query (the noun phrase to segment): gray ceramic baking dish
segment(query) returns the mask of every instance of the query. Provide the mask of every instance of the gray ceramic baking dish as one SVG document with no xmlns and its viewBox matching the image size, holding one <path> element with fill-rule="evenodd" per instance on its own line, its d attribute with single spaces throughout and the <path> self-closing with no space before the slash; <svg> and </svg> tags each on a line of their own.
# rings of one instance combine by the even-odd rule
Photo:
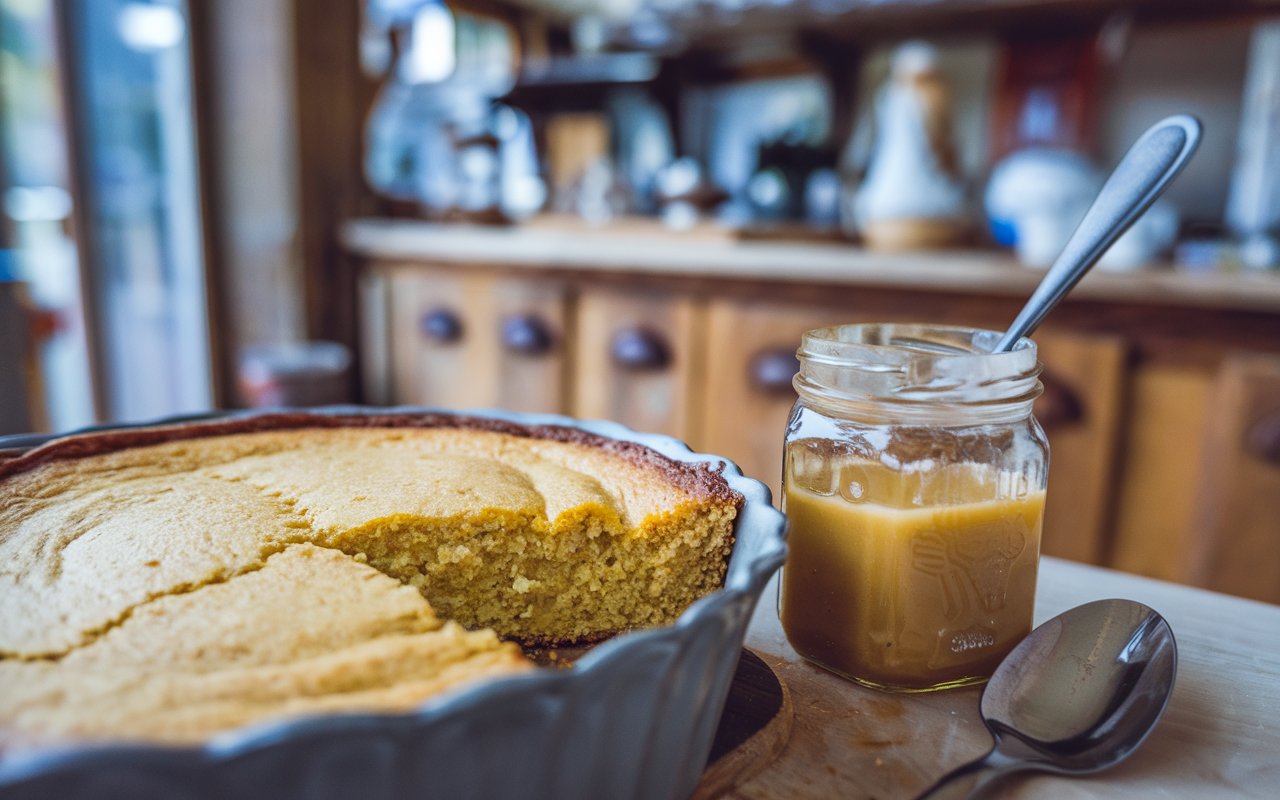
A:
<svg viewBox="0 0 1280 800">
<path fill-rule="evenodd" d="M 479 410 L 466 414 L 535 426 L 559 425 L 645 445 L 677 461 L 723 463 L 723 476 L 746 500 L 736 523 L 736 541 L 723 588 L 691 605 L 672 626 L 627 633 L 595 647 L 569 669 L 545 669 L 494 681 L 432 701 L 411 713 L 332 716 L 264 724 L 231 732 L 195 749 L 142 745 L 87 748 L 0 760 L 0 798 L 163 800 L 286 798 L 562 798 L 683 798 L 692 792 L 704 767 L 752 612 L 766 583 L 785 559 L 785 518 L 771 506 L 769 490 L 723 458 L 697 453 L 671 437 L 638 433 L 616 423 Z M 306 413 L 431 413 L 438 410 L 417 408 L 369 409 L 341 407 Z M 0 453 L 35 447 L 54 437 L 0 438 Z"/>
</svg>

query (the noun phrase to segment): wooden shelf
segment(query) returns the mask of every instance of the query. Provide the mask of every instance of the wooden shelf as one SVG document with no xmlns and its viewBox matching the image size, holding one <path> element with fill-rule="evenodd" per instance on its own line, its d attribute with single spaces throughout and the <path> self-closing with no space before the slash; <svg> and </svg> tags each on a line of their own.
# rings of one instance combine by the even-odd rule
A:
<svg viewBox="0 0 1280 800">
<path fill-rule="evenodd" d="M 968 250 L 891 253 L 871 251 L 848 244 L 741 240 L 735 234 L 708 226 L 684 233 L 670 231 L 651 221 L 629 221 L 615 226 L 595 229 L 565 224 L 506 228 L 452 226 L 405 220 L 359 219 L 345 224 L 341 238 L 350 252 L 360 257 L 448 265 L 498 265 L 519 270 L 616 273 L 735 279 L 770 282 L 913 289 L 1004 296 L 1028 297 L 1043 275 L 1020 265 L 1008 254 L 1000 251 Z M 1176 271 L 1168 265 L 1157 265 L 1132 274 L 1094 271 L 1072 292 L 1071 299 L 1280 313 L 1280 273 L 1193 274 Z"/>
</svg>

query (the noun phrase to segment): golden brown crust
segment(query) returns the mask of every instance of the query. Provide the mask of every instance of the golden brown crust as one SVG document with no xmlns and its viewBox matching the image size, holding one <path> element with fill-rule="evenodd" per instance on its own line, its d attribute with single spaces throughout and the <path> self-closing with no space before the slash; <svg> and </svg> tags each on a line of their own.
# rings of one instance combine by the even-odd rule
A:
<svg viewBox="0 0 1280 800">
<path fill-rule="evenodd" d="M 676 461 L 638 443 L 612 439 L 575 428 L 549 425 L 530 426 L 503 420 L 457 414 L 437 413 L 337 414 L 284 412 L 216 420 L 69 435 L 52 441 L 14 458 L 0 461 L 0 481 L 52 461 L 77 459 L 148 445 L 233 434 L 317 428 L 429 428 L 446 427 L 489 431 L 515 436 L 591 446 L 613 454 L 637 466 L 657 472 L 695 497 L 728 503 L 740 509 L 744 499 L 728 486 L 721 473 L 723 461 L 718 470 L 705 463 L 689 463 Z"/>
</svg>

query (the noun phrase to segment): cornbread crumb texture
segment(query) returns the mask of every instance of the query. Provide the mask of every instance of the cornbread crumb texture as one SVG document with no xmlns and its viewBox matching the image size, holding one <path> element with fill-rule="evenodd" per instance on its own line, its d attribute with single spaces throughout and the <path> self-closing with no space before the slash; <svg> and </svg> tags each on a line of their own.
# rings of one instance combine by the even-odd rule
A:
<svg viewBox="0 0 1280 800">
<path fill-rule="evenodd" d="M 121 736 L 187 741 L 262 718 L 328 711 L 405 708 L 452 686 L 479 678 L 519 672 L 532 667 L 515 645 L 500 642 L 491 631 L 468 632 L 454 623 L 441 623 L 418 592 L 338 552 L 305 544 L 291 545 L 268 559 L 262 568 L 190 593 L 166 596 L 144 606 L 96 640 L 57 661 L 0 660 L 0 685 L 22 689 L 0 692 L 0 738 L 31 745 L 40 741 Z"/>
<path fill-rule="evenodd" d="M 723 583 L 738 498 L 675 479 L 649 463 L 585 444 L 489 431 L 443 428 L 330 428 L 246 433 L 179 440 L 45 463 L 0 481 L 0 607 L 0 739 L 120 735 L 186 740 L 266 717 L 327 710 L 404 708 L 462 681 L 528 667 L 513 645 L 499 645 L 498 635 L 534 645 L 589 641 L 623 629 L 669 623 L 694 600 Z"/>
</svg>

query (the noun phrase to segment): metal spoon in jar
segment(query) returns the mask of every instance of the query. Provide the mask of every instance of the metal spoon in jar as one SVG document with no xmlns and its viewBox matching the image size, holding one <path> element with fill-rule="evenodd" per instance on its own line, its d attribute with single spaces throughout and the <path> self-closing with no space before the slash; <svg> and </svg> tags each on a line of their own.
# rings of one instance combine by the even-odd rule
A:
<svg viewBox="0 0 1280 800">
<path fill-rule="evenodd" d="M 981 718 L 995 739 L 994 748 L 983 757 L 946 774 L 920 798 L 968 798 L 1012 771 L 1037 770 L 1063 774 L 1086 774 L 1106 769 L 1125 759 L 1144 741 L 1165 709 L 1175 681 L 1177 655 L 1175 639 L 1166 621 L 1149 607 L 1133 601 L 1114 599 L 1091 602 L 1070 610 L 1039 626 L 1008 655 L 992 676 L 981 697 Z"/>
<path fill-rule="evenodd" d="M 1187 115 L 1176 115 L 1164 119 L 1146 131 L 1120 161 L 1062 251 L 1014 322 L 991 352 L 1008 352 L 1023 337 L 1029 335 L 1109 248 L 1155 201 L 1184 167 L 1196 150 L 1201 136 L 1201 126 L 1197 118 Z"/>
</svg>

